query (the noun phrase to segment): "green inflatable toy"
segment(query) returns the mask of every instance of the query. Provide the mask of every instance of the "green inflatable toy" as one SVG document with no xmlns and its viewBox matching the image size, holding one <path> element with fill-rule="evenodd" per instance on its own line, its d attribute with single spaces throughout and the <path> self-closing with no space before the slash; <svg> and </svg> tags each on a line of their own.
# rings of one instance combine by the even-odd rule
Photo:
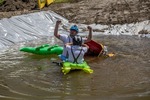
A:
<svg viewBox="0 0 150 100">
<path fill-rule="evenodd" d="M 85 72 L 90 74 L 93 73 L 93 70 L 89 68 L 91 67 L 89 66 L 88 65 L 85 61 L 81 64 L 79 64 L 68 62 L 63 62 L 62 72 L 65 74 L 69 73 L 71 70 L 77 70 L 75 69 L 79 70 L 83 70 Z"/>
<path fill-rule="evenodd" d="M 55 54 L 60 55 L 58 54 L 62 54 L 63 50 L 63 47 L 56 45 L 50 46 L 49 44 L 45 44 L 37 47 L 24 47 L 19 50 L 21 51 L 35 54 L 44 55 Z"/>
</svg>

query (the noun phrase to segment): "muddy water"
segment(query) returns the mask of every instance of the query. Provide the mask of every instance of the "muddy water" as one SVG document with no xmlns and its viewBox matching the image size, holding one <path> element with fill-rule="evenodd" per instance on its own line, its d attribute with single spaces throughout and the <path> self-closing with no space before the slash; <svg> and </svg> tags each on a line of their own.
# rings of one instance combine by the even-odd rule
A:
<svg viewBox="0 0 150 100">
<path fill-rule="evenodd" d="M 1 51 L 0 58 L 0 100 L 51 100 L 49 99 L 56 100 L 92 100 L 90 99 L 100 100 L 150 100 L 150 44 L 150 40 L 146 38 L 141 38 L 134 36 L 103 36 L 97 35 L 99 36 L 94 36 L 94 40 L 95 40 L 104 44 L 108 47 L 109 52 L 114 52 L 115 56 L 111 58 L 101 57 L 100 58 L 94 57 L 87 57 L 85 58 L 88 63 L 95 72 L 92 74 L 87 74 L 81 71 L 76 71 L 72 72 L 67 75 L 62 75 L 60 67 L 51 62 L 60 60 L 55 55 L 47 56 L 40 56 L 21 52 L 20 53 L 18 49 L 23 46 L 33 46 L 42 44 L 46 43 L 55 44 L 60 44 L 62 43 L 53 38 L 49 39 L 44 39 L 28 42 L 30 43 L 21 43 L 14 46 L 5 51 Z"/>
</svg>

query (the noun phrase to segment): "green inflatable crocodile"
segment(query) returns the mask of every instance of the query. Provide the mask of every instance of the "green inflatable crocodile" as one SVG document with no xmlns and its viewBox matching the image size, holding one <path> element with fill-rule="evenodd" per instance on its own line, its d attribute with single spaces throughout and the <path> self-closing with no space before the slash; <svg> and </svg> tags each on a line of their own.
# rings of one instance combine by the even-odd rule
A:
<svg viewBox="0 0 150 100">
<path fill-rule="evenodd" d="M 60 55 L 58 54 L 62 54 L 63 50 L 63 47 L 56 45 L 50 46 L 52 45 L 46 44 L 36 47 L 26 47 L 20 48 L 20 51 L 31 53 L 35 54 L 44 55 L 55 54 Z"/>
</svg>

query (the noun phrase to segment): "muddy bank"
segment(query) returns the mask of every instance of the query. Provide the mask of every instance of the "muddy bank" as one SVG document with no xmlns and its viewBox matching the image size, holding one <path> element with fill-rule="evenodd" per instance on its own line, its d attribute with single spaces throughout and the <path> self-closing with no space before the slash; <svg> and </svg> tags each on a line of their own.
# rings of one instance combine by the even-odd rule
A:
<svg viewBox="0 0 150 100">
<path fill-rule="evenodd" d="M 60 3 L 58 4 L 54 3 L 47 7 L 41 10 L 51 10 L 57 13 L 66 18 L 71 22 L 77 23 L 92 24 L 90 23 L 103 24 L 121 24 L 134 22 L 138 22 L 146 20 L 150 20 L 150 0 L 106 0 L 94 0 L 94 2 L 91 0 L 76 0 L 76 2 L 70 3 Z M 0 6 L 0 18 L 4 18 L 22 14 L 26 14 L 28 13 L 42 11 L 38 9 L 37 6 L 36 0 L 29 0 L 29 2 L 23 2 L 23 0 L 12 0 L 10 4 L 10 0 L 6 0 L 6 4 L 2 6 Z"/>
<path fill-rule="evenodd" d="M 94 0 L 94 2 L 90 0 L 85 0 L 78 3 L 66 4 L 58 4 L 52 5 L 50 6 L 52 10 L 64 16 L 68 19 L 73 22 L 79 23 L 83 23 L 90 24 L 88 23 L 105 24 L 119 24 L 135 22 L 146 20 L 149 20 L 150 18 L 150 0 Z"/>
</svg>

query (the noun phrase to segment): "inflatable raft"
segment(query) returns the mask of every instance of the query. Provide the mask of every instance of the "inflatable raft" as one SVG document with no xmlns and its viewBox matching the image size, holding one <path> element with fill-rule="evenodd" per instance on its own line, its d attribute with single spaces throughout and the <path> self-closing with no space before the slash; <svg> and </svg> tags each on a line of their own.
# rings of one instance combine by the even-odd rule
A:
<svg viewBox="0 0 150 100">
<path fill-rule="evenodd" d="M 100 56 L 103 52 L 104 50 L 104 46 L 103 45 L 92 40 L 84 44 L 87 44 L 89 46 L 88 53 L 87 51 L 86 55 L 96 56 Z"/>
<path fill-rule="evenodd" d="M 87 66 L 89 65 L 85 62 L 81 63 L 83 64 L 79 64 L 68 62 L 63 62 L 62 67 L 62 72 L 65 74 L 69 73 L 71 70 L 83 70 L 85 72 L 90 74 L 94 72 L 93 71 L 90 67 L 91 66 Z"/>
<path fill-rule="evenodd" d="M 60 55 L 58 54 L 62 54 L 63 50 L 63 47 L 56 45 L 50 46 L 52 45 L 46 44 L 36 47 L 24 47 L 19 50 L 21 51 L 35 54 L 44 55 L 55 54 Z"/>
<path fill-rule="evenodd" d="M 50 46 L 49 44 L 46 44 L 42 45 L 38 47 L 24 47 L 19 50 L 22 51 L 30 53 L 42 55 L 57 54 L 58 55 L 62 53 L 63 51 L 63 47 L 56 45 Z M 96 42 L 92 40 L 84 44 L 87 44 L 89 47 L 89 49 L 87 53 L 86 54 L 86 55 L 91 56 L 98 56 L 102 54 L 104 49 L 104 46 L 103 45 Z"/>
</svg>

